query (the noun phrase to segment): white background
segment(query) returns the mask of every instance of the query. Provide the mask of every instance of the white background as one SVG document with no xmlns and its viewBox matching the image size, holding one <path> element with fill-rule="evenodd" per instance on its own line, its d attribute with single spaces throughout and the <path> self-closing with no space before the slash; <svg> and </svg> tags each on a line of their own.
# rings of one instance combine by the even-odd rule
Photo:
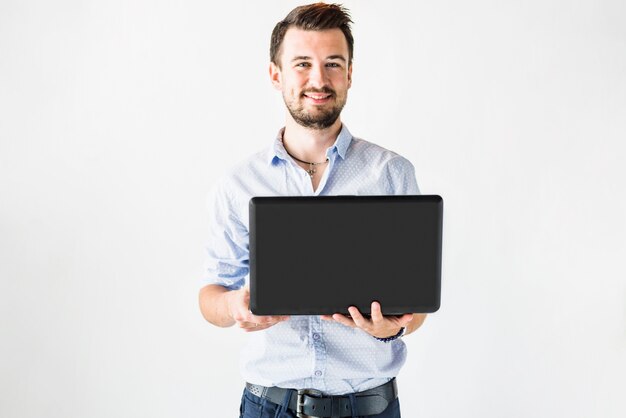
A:
<svg viewBox="0 0 626 418">
<path fill-rule="evenodd" d="M 18 1 L 0 0 L 0 414 L 3 418 L 236 417 L 243 383 L 238 374 L 238 351 L 246 338 L 237 329 L 217 329 L 203 321 L 196 303 L 207 219 L 204 204 L 205 195 L 219 174 L 249 154 L 269 144 L 284 120 L 282 99 L 272 88 L 267 75 L 269 38 L 273 25 L 299 3 L 288 1 Z M 353 134 L 403 154 L 414 163 L 422 193 L 440 193 L 445 199 L 443 305 L 418 332 L 406 338 L 410 358 L 398 378 L 404 417 L 569 417 L 626 417 L 626 168 L 626 3 L 620 0 L 446 1 L 345 2 L 353 13 L 355 40 L 354 82 L 343 117 Z"/>
</svg>

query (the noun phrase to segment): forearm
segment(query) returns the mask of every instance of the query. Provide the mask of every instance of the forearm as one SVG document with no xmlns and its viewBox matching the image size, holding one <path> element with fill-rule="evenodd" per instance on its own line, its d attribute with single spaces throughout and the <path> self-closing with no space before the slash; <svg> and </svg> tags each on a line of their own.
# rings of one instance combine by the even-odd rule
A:
<svg viewBox="0 0 626 418">
<path fill-rule="evenodd" d="M 201 313 L 206 320 L 212 324 L 221 327 L 229 327 L 235 324 L 235 320 L 230 315 L 228 303 L 228 296 L 231 291 L 220 285 L 207 285 L 200 290 L 199 295 L 199 302 Z"/>
</svg>

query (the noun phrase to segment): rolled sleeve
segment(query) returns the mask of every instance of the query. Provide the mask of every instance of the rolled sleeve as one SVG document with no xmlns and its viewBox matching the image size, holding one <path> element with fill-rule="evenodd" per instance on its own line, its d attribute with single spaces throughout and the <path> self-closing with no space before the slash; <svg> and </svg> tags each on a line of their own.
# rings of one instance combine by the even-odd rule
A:
<svg viewBox="0 0 626 418">
<path fill-rule="evenodd" d="M 238 217 L 237 213 L 228 194 L 227 189 L 223 184 L 217 184 L 209 194 L 207 200 L 207 207 L 209 214 L 209 222 L 208 235 L 205 246 L 204 274 L 201 281 L 201 285 L 218 284 L 230 289 L 237 289 L 243 286 L 249 273 L 249 266 L 248 231 L 246 227 Z"/>
</svg>

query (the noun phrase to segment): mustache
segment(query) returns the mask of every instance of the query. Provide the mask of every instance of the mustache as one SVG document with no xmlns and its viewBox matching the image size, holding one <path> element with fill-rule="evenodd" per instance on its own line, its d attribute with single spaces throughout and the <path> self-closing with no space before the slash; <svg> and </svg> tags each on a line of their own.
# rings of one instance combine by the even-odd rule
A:
<svg viewBox="0 0 626 418">
<path fill-rule="evenodd" d="M 310 88 L 302 91 L 301 96 L 304 96 L 305 93 L 318 93 L 335 95 L 335 90 L 329 87 L 323 87 L 319 89 L 315 88 Z"/>
</svg>

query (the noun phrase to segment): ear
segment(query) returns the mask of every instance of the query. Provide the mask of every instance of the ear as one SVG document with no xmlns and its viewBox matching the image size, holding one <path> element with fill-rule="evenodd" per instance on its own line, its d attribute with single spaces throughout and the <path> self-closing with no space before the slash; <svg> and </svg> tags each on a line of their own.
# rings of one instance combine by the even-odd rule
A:
<svg viewBox="0 0 626 418">
<path fill-rule="evenodd" d="M 351 86 L 352 82 L 352 64 L 350 64 L 348 68 L 347 78 L 348 82 L 348 90 Z"/>
<path fill-rule="evenodd" d="M 281 90 L 282 84 L 282 75 L 280 69 L 275 63 L 271 62 L 270 61 L 269 69 L 269 73 L 271 81 L 273 85 L 276 90 Z"/>
</svg>

